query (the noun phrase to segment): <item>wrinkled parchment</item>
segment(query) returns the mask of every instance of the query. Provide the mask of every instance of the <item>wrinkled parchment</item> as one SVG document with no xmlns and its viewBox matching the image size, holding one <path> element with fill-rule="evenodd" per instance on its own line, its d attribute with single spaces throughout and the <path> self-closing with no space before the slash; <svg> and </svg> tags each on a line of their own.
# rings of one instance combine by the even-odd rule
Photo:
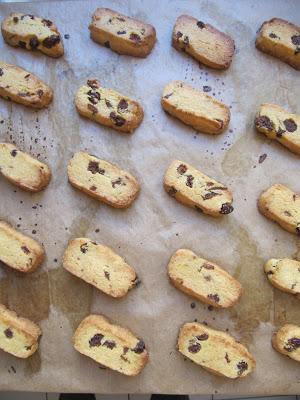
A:
<svg viewBox="0 0 300 400">
<path fill-rule="evenodd" d="M 0 112 L 4 120 L 0 127 L 0 141 L 11 141 L 51 165 L 53 173 L 51 184 L 44 192 L 32 195 L 19 190 L 0 177 L 0 215 L 22 231 L 43 242 L 48 258 L 39 270 L 27 277 L 2 266 L 0 273 L 0 300 L 23 316 L 29 317 L 41 325 L 43 333 L 39 351 L 28 360 L 18 360 L 1 352 L 0 361 L 0 389 L 5 390 L 61 391 L 110 393 L 145 392 L 174 393 L 295 394 L 300 392 L 300 365 L 271 349 L 270 338 L 276 328 L 286 322 L 300 323 L 299 300 L 272 288 L 263 274 L 263 262 L 271 257 L 300 257 L 300 240 L 257 213 L 256 202 L 260 192 L 274 183 L 281 182 L 300 192 L 299 175 L 299 157 L 254 131 L 253 124 L 254 116 L 261 102 L 272 102 L 299 113 L 299 73 L 287 65 L 257 51 L 254 45 L 255 32 L 264 20 L 276 16 L 300 23 L 300 7 L 296 0 L 201 1 L 133 0 L 127 1 L 92 1 L 36 3 L 0 5 L 1 19 L 13 10 L 41 15 L 56 22 L 62 34 L 70 34 L 69 39 L 65 39 L 65 57 L 55 60 L 43 55 L 9 47 L 0 39 L 1 60 L 19 65 L 41 77 L 54 88 L 54 101 L 47 110 L 35 111 L 0 100 Z M 150 361 L 139 377 L 131 378 L 99 368 L 97 364 L 73 350 L 71 342 L 72 333 L 80 321 L 91 312 L 105 314 L 118 323 L 128 327 L 145 341 L 150 352 Z M 226 329 L 249 348 L 257 360 L 257 367 L 254 373 L 245 379 L 234 382 L 211 375 L 182 357 L 175 349 L 179 326 L 194 319 L 205 321 L 214 328 Z M 165 273 L 169 257 L 179 248 L 189 248 L 203 257 L 219 264 L 241 281 L 245 290 L 240 302 L 232 309 L 210 311 L 198 301 L 193 309 L 189 306 L 193 300 L 170 285 Z M 61 268 L 62 254 L 70 238 L 85 236 L 111 247 L 136 269 L 143 284 L 122 300 L 111 299 Z M 128 210 L 117 210 L 93 200 L 71 187 L 67 181 L 66 166 L 73 152 L 85 150 L 127 169 L 139 179 L 142 189 L 140 196 Z M 232 117 L 229 129 L 222 135 L 214 137 L 198 133 L 165 114 L 160 105 L 160 96 L 165 83 L 180 78 L 196 87 L 211 86 L 213 95 L 232 107 Z M 174 157 L 190 163 L 208 175 L 229 186 L 234 194 L 234 213 L 217 220 L 200 214 L 177 203 L 164 192 L 162 184 L 164 172 Z M 88 78 L 98 78 L 104 86 L 111 87 L 141 102 L 145 111 L 145 118 L 139 129 L 131 135 L 121 134 L 80 117 L 75 110 L 73 99 L 77 89 Z M 120 56 L 90 40 L 88 29 L 91 14 L 97 6 L 107 6 L 151 23 L 156 26 L 158 40 L 152 54 L 145 59 Z M 172 25 L 180 14 L 190 14 L 214 25 L 234 37 L 237 49 L 229 71 L 219 72 L 199 66 L 197 62 L 173 49 L 170 44 Z M 259 165 L 258 157 L 267 154 L 265 161 Z"/>
</svg>

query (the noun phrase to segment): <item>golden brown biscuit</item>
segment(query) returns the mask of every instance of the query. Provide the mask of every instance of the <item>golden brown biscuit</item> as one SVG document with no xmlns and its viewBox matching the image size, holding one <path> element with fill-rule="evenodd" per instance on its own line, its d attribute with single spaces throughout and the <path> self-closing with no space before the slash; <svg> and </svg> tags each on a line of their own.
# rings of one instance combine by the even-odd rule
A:
<svg viewBox="0 0 300 400">
<path fill-rule="evenodd" d="M 0 61 L 0 97 L 31 107 L 40 109 L 46 107 L 51 103 L 53 96 L 52 89 L 40 79 L 31 73 L 17 66 L 8 64 Z"/>
<path fill-rule="evenodd" d="M 226 186 L 212 179 L 190 165 L 182 161 L 176 160 L 170 164 L 165 174 L 164 181 L 164 187 L 168 194 L 181 203 L 209 215 L 216 217 L 231 213 L 233 210 L 232 201 L 233 203 L 232 195 Z"/>
<path fill-rule="evenodd" d="M 43 247 L 35 240 L 15 230 L 7 223 L 3 221 L 0 221 L 0 261 L 1 261 L 8 266 L 21 272 L 33 272 L 41 264 L 44 259 L 45 255 Z"/>
<path fill-rule="evenodd" d="M 218 30 L 212 26 L 187 15 L 181 15 L 176 21 L 173 31 L 172 38 L 172 45 L 178 50 L 184 51 L 203 64 L 216 69 L 225 69 L 229 67 L 231 63 L 235 48 L 234 40 L 228 35 Z"/>
<path fill-rule="evenodd" d="M 76 95 L 75 104 L 79 114 L 96 122 L 102 125 L 110 127 L 118 131 L 129 133 L 133 132 L 140 124 L 144 117 L 143 109 L 139 103 L 113 90 L 102 87 L 97 80 L 88 80 L 86 85 L 80 87 Z"/>
<path fill-rule="evenodd" d="M 20 47 L 29 50 L 38 50 L 47 55 L 53 57 L 59 57 L 63 55 L 64 50 L 60 34 L 52 21 L 29 14 L 16 13 L 12 13 L 3 20 L 1 27 L 3 37 L 6 43 L 15 47 Z"/>
<path fill-rule="evenodd" d="M 184 123 L 203 133 L 208 133 L 213 135 L 222 133 L 228 126 L 230 119 L 230 111 L 227 106 L 204 93 L 204 92 L 197 90 L 181 81 L 172 81 L 164 88 L 161 100 L 162 107 L 166 112 L 182 121 Z"/>
<path fill-rule="evenodd" d="M 300 196 L 287 187 L 281 184 L 275 184 L 269 188 L 269 189 L 262 193 L 259 199 L 258 204 L 259 211 L 268 218 L 276 222 L 284 229 L 292 233 L 300 234 Z"/>
<path fill-rule="evenodd" d="M 91 34 L 91 38 L 96 42 L 118 53 L 138 57 L 146 57 L 151 52 L 156 40 L 156 33 L 155 28 L 151 25 L 133 18 L 128 17 L 107 8 L 97 8 L 92 17 L 92 22 L 89 27 Z"/>
<path fill-rule="evenodd" d="M 217 308 L 225 308 L 233 306 L 239 299 L 242 293 L 242 287 L 240 283 L 224 270 L 215 264 L 199 257 L 189 249 L 178 249 L 173 255 L 170 260 L 168 267 L 168 273 L 170 280 L 175 287 L 193 297 L 207 304 L 209 304 Z"/>
<path fill-rule="evenodd" d="M 265 272 L 271 284 L 282 291 L 296 295 L 300 300 L 300 262 L 292 259 L 285 258 L 283 259 L 271 259 L 267 261 L 264 267 Z"/>
<path fill-rule="evenodd" d="M 70 241 L 63 258 L 63 267 L 71 273 L 89 283 L 108 295 L 115 298 L 124 297 L 128 292 L 132 288 L 137 284 L 137 277 L 134 269 L 125 262 L 124 259 L 115 253 L 108 247 L 96 243 L 87 238 L 77 238 Z"/>
<path fill-rule="evenodd" d="M 286 324 L 279 329 L 278 332 L 274 334 L 272 338 L 272 342 L 273 348 L 284 355 L 285 355 L 296 361 L 300 362 L 300 327 L 296 325 Z"/>
<path fill-rule="evenodd" d="M 68 167 L 68 172 L 69 182 L 75 187 L 89 195 L 99 200 L 116 208 L 124 208 L 129 207 L 138 195 L 140 188 L 139 184 L 133 176 L 127 172 L 120 169 L 116 166 L 89 154 L 84 152 L 77 152 L 70 161 Z"/>
<path fill-rule="evenodd" d="M 213 374 L 233 379 L 245 377 L 252 372 L 256 364 L 254 359 L 245 347 L 228 334 L 224 332 L 213 329 L 199 323 L 194 322 L 184 324 L 180 330 L 178 340 L 178 348 L 179 352 L 194 362 Z"/>
<path fill-rule="evenodd" d="M 38 325 L 25 318 L 18 317 L 16 313 L 6 308 L 4 305 L 0 304 L 0 348 L 4 351 L 20 358 L 26 358 L 32 355 L 38 349 L 38 340 L 42 332 Z"/>
<path fill-rule="evenodd" d="M 108 319 L 101 315 L 89 315 L 79 325 L 73 337 L 73 343 L 76 350 L 81 353 L 89 357 L 104 366 L 128 376 L 135 376 L 141 372 L 148 360 L 149 356 L 143 341 L 138 338 L 131 332 L 127 329 L 117 325 L 112 324 Z"/>
<path fill-rule="evenodd" d="M 0 173 L 11 182 L 22 189 L 32 192 L 38 192 L 44 189 L 49 184 L 51 177 L 51 172 L 48 166 L 27 154 L 21 151 L 15 146 L 8 143 L 0 143 Z"/>
<path fill-rule="evenodd" d="M 300 67 L 300 27 L 280 18 L 274 18 L 263 23 L 258 32 L 256 40 L 256 47 L 260 50 L 270 55 L 278 58 L 287 63 L 299 71 Z"/>
<path fill-rule="evenodd" d="M 270 104 L 262 104 L 258 113 L 255 119 L 255 125 L 257 130 L 265 134 L 270 139 L 274 139 L 290 150 L 295 153 L 300 154 L 300 115 L 290 113 L 286 110 L 276 105 Z"/>
</svg>

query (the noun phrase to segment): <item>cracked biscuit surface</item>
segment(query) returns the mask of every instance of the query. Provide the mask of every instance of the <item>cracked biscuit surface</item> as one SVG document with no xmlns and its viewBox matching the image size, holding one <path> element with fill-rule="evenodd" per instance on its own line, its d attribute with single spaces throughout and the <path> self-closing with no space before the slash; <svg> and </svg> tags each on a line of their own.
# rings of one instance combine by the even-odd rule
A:
<svg viewBox="0 0 300 400">
<path fill-rule="evenodd" d="M 60 34 L 52 21 L 36 16 L 30 14 L 12 13 L 3 20 L 1 27 L 3 37 L 6 43 L 15 47 L 20 47 L 29 50 L 38 50 L 47 55 L 56 58 L 62 56 L 64 52 L 64 50 Z"/>
<path fill-rule="evenodd" d="M 156 32 L 153 26 L 144 22 L 121 14 L 107 8 L 98 8 L 94 13 L 92 17 L 92 21 L 89 27 L 92 39 L 96 42 L 120 54 L 129 55 L 137 57 L 146 57 L 151 52 L 156 40 Z"/>
</svg>

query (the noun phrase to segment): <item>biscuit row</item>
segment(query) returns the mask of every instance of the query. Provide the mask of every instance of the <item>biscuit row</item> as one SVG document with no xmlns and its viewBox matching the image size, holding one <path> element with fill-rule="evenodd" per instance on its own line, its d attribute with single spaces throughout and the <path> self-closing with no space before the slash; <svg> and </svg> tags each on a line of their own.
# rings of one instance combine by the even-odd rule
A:
<svg viewBox="0 0 300 400">
<path fill-rule="evenodd" d="M 156 41 L 156 30 L 152 25 L 106 8 L 98 8 L 94 13 L 89 27 L 91 38 L 96 42 L 118 53 L 138 57 L 146 57 L 151 51 Z M 235 44 L 232 38 L 209 24 L 187 15 L 181 15 L 177 19 L 173 28 L 172 37 L 172 44 L 175 49 L 185 52 L 201 63 L 215 69 L 227 69 L 231 64 L 235 49 Z M 38 50 L 51 57 L 61 57 L 64 52 L 61 36 L 53 22 L 30 14 L 12 13 L 3 20 L 1 27 L 3 37 L 7 44 L 29 50 Z M 279 18 L 274 18 L 263 23 L 258 32 L 256 40 L 256 48 L 289 64 L 296 69 L 300 70 L 300 28 L 292 23 Z"/>
</svg>

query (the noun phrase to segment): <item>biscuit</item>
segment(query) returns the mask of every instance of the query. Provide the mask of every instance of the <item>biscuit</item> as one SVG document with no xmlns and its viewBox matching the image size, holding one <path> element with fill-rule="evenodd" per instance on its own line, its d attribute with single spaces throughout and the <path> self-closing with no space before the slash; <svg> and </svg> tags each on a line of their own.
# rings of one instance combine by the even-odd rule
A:
<svg viewBox="0 0 300 400">
<path fill-rule="evenodd" d="M 140 373 L 147 362 L 149 357 L 143 341 L 135 336 L 132 332 L 127 329 L 117 325 L 112 324 L 108 319 L 101 315 L 89 315 L 79 325 L 73 337 L 73 343 L 76 350 L 82 354 L 87 356 L 104 366 L 128 376 L 134 376 Z"/>
<path fill-rule="evenodd" d="M 69 182 L 75 187 L 89 195 L 115 208 L 128 208 L 138 195 L 140 188 L 139 184 L 133 176 L 127 172 L 120 169 L 116 166 L 89 154 L 84 152 L 77 152 L 70 161 L 68 167 L 68 172 Z"/>
<path fill-rule="evenodd" d="M 255 119 L 255 125 L 257 130 L 265 134 L 270 139 L 274 139 L 290 150 L 295 153 L 300 154 L 300 115 L 290 113 L 286 110 L 276 105 L 270 104 L 262 104 L 258 113 Z"/>
<path fill-rule="evenodd" d="M 28 319 L 24 318 L 18 317 L 16 313 L 6 308 L 4 305 L 0 304 L 0 349 L 17 357 L 22 358 L 26 358 L 32 355 L 37 350 L 39 337 L 42 333 L 38 325 Z"/>
<path fill-rule="evenodd" d="M 254 359 L 245 347 L 228 334 L 222 331 L 218 331 L 200 323 L 193 322 L 184 324 L 180 330 L 177 344 L 179 352 L 194 362 L 213 374 L 233 379 L 244 377 L 253 371 L 256 364 Z"/>
<path fill-rule="evenodd" d="M 264 22 L 260 28 L 256 40 L 256 48 L 270 55 L 278 58 L 287 63 L 297 70 L 300 70 L 300 27 L 280 18 L 274 18 L 269 21 Z"/>
<path fill-rule="evenodd" d="M 137 282 L 137 277 L 134 269 L 125 262 L 124 259 L 115 253 L 108 247 L 96 243 L 87 238 L 77 238 L 70 241 L 63 258 L 63 267 L 71 273 L 97 288 L 111 297 L 118 298 L 125 296 L 129 290 L 135 286 Z"/>
<path fill-rule="evenodd" d="M 196 210 L 215 217 L 219 217 L 222 215 L 231 213 L 233 210 L 232 201 L 233 203 L 232 195 L 226 186 L 212 179 L 190 165 L 182 161 L 176 160 L 170 164 L 165 174 L 164 181 L 164 187 L 167 193 L 181 203 Z"/>
<path fill-rule="evenodd" d="M 261 195 L 258 202 L 258 206 L 259 210 L 263 215 L 272 220 L 278 223 L 281 227 L 289 232 L 293 233 L 300 234 L 300 196 L 287 187 L 281 184 L 275 184 L 265 191 Z"/>
<path fill-rule="evenodd" d="M 229 67 L 231 63 L 235 49 L 234 40 L 228 35 L 218 30 L 212 26 L 187 15 L 181 15 L 176 21 L 173 31 L 172 38 L 172 44 L 175 49 L 186 52 L 201 63 L 212 68 L 219 69 L 225 69 Z"/>
<path fill-rule="evenodd" d="M 4 19 L 1 25 L 2 34 L 5 41 L 8 44 L 15 47 L 20 47 L 29 50 L 38 50 L 47 55 L 55 58 L 63 55 L 64 51 L 63 45 L 60 34 L 52 21 L 29 14 L 16 13 L 12 13 Z"/>
<path fill-rule="evenodd" d="M 17 66 L 4 63 L 5 62 L 0 62 L 0 96 L 7 100 L 13 101 L 27 106 L 39 109 L 46 107 L 51 103 L 53 96 L 52 89 L 39 78 L 25 70 Z"/>
<path fill-rule="evenodd" d="M 271 284 L 282 291 L 296 295 L 300 300 L 300 262 L 292 259 L 285 258 L 283 259 L 271 259 L 267 261 L 264 267 L 264 270 Z"/>
<path fill-rule="evenodd" d="M 12 268 L 21 272 L 33 272 L 43 262 L 45 254 L 43 247 L 35 240 L 15 230 L 7 223 L 0 220 L 0 261 Z"/>
<path fill-rule="evenodd" d="M 274 349 L 296 361 L 300 362 L 300 327 L 296 325 L 290 324 L 286 324 L 279 329 L 278 332 L 273 335 L 272 340 L 272 344 Z"/>
<path fill-rule="evenodd" d="M 97 8 L 92 17 L 92 22 L 89 26 L 91 37 L 94 41 L 114 51 L 119 54 L 135 56 L 136 57 L 146 57 L 151 52 L 156 40 L 156 33 L 155 28 L 151 25 L 133 18 L 128 17 L 106 8 Z"/>
<path fill-rule="evenodd" d="M 207 304 L 209 304 L 217 308 L 225 308 L 233 306 L 239 299 L 242 293 L 242 287 L 240 283 L 224 270 L 217 265 L 211 262 L 201 258 L 191 251 L 187 249 L 178 249 L 173 255 L 170 260 L 168 267 L 168 273 L 170 280 L 175 287 L 193 297 Z"/>
<path fill-rule="evenodd" d="M 102 87 L 97 80 L 88 80 L 86 85 L 80 87 L 76 95 L 75 102 L 76 107 L 79 114 L 102 125 L 107 126 L 124 133 L 131 133 L 139 126 L 143 119 L 144 114 L 143 109 L 139 103 L 113 90 Z"/>
<path fill-rule="evenodd" d="M 184 123 L 201 132 L 214 135 L 222 133 L 228 126 L 230 119 L 230 111 L 227 106 L 211 97 L 205 93 L 194 88 L 180 81 L 173 81 L 166 85 L 163 91 L 161 102 L 163 109 L 172 116 L 177 118 Z"/>
<path fill-rule="evenodd" d="M 11 182 L 22 189 L 32 192 L 38 192 L 44 189 L 48 185 L 51 178 L 51 172 L 48 166 L 27 154 L 21 151 L 14 145 L 7 143 L 0 143 L 0 173 Z"/>
</svg>

